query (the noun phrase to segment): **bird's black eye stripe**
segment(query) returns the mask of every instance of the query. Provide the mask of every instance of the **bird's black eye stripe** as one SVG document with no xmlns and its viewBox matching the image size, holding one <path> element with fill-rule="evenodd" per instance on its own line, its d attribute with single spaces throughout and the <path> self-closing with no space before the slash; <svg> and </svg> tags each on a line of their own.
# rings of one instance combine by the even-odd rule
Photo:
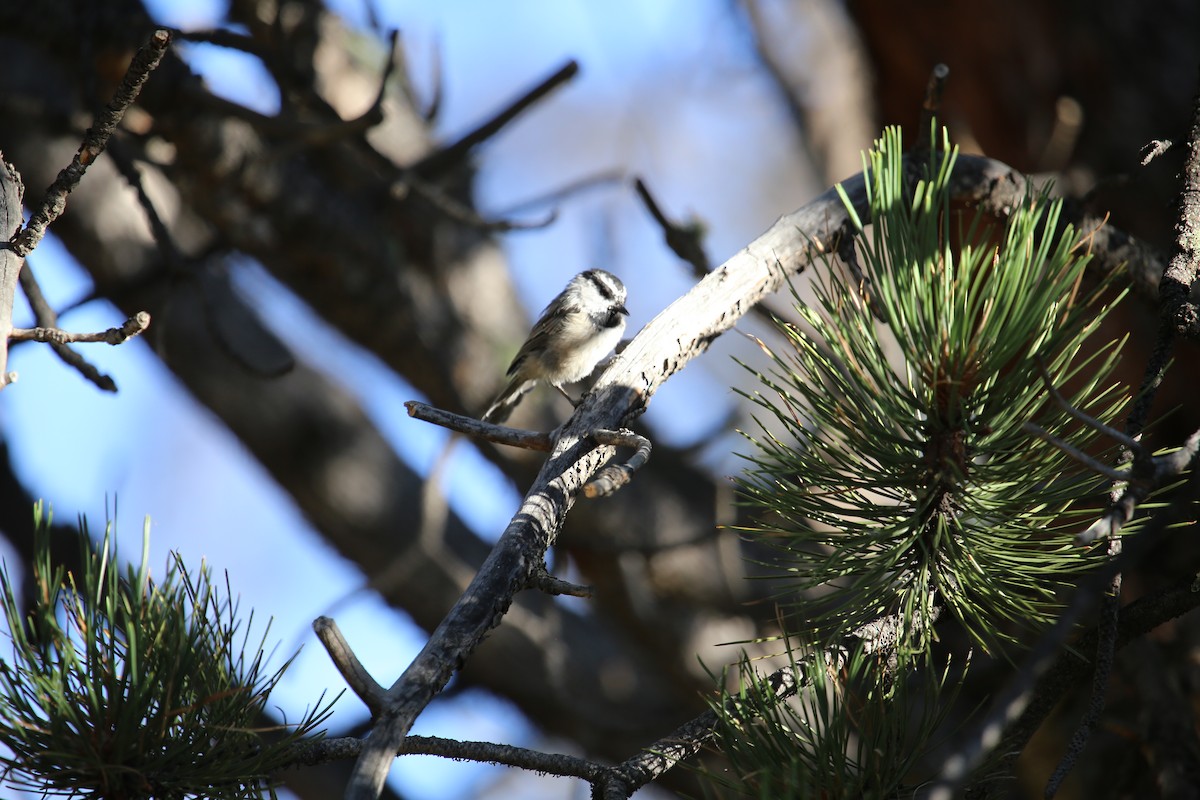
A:
<svg viewBox="0 0 1200 800">
<path fill-rule="evenodd" d="M 583 273 L 584 277 L 593 283 L 596 288 L 604 299 L 609 301 L 613 300 L 615 296 L 612 289 L 604 279 L 602 279 L 596 270 L 588 270 Z"/>
</svg>

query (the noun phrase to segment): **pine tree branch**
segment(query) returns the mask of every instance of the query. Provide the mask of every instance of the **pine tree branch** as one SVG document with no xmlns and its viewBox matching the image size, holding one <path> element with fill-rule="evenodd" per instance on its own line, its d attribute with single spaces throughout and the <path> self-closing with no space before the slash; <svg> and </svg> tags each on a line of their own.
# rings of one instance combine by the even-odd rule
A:
<svg viewBox="0 0 1200 800">
<path fill-rule="evenodd" d="M 345 795 L 351 800 L 375 799 L 397 752 L 417 716 L 492 628 L 500 623 L 516 592 L 525 586 L 553 540 L 583 486 L 612 455 L 610 446 L 596 447 L 589 437 L 594 430 L 619 428 L 643 410 L 656 390 L 771 292 L 808 267 L 817 256 L 830 250 L 851 225 L 838 192 L 831 189 L 794 213 L 781 218 L 768 231 L 715 270 L 643 328 L 625 350 L 614 359 L 568 423 L 559 431 L 555 446 L 518 510 L 466 592 L 431 636 L 425 647 L 388 691 L 385 706 L 368 737 Z M 1025 197 L 1025 179 L 1004 165 L 981 157 L 959 156 L 949 185 L 952 197 L 1003 217 Z M 861 217 L 868 214 L 863 176 L 859 173 L 842 186 Z"/>
<path fill-rule="evenodd" d="M 1011 722 L 996 728 L 999 718 L 989 715 L 989 738 L 993 744 L 989 749 L 1003 754 L 995 773 L 1002 774 L 1009 770 L 1029 740 L 1065 694 L 1075 690 L 1091 675 L 1095 667 L 1093 661 L 1080 654 L 1096 651 L 1101 634 L 1097 628 L 1082 635 L 1069 650 L 1063 650 L 1014 698 L 1006 691 L 996 697 L 993 706 L 996 710 L 1004 709 Z M 1200 607 L 1200 596 L 1195 581 L 1190 579 L 1140 599 L 1122 608 L 1114 648 L 1118 650 L 1164 623 Z M 942 800 L 956 796 L 953 791 L 967 774 L 963 771 L 958 780 L 936 784 L 929 796 L 930 800 Z M 965 796 L 971 798 L 986 797 L 995 777 L 988 776 L 966 788 Z M 947 765 L 965 756 L 965 749 L 954 759 L 948 759 Z M 965 737 L 973 743 L 977 741 L 974 734 Z M 939 780 L 945 781 L 949 774 L 948 768 Z"/>
<path fill-rule="evenodd" d="M 431 755 L 457 760 L 516 767 L 544 774 L 579 778 L 590 781 L 597 781 L 605 771 L 604 767 L 591 761 L 570 755 L 545 753 L 508 745 L 477 741 L 455 740 L 429 736 L 410 736 L 405 739 L 402 748 L 394 755 Z M 360 755 L 365 745 L 365 740 L 354 737 L 339 737 L 296 746 L 295 764 L 308 766 L 355 758 Z"/>
<path fill-rule="evenodd" d="M 466 592 L 431 636 L 424 648 L 389 690 L 386 705 L 369 735 L 346 792 L 347 800 L 375 800 L 393 759 L 416 717 L 478 645 L 489 630 L 500 623 L 516 591 L 523 587 L 555 538 L 582 487 L 611 455 L 610 446 L 594 447 L 589 437 L 594 430 L 619 428 L 641 411 L 661 384 L 706 350 L 715 338 L 733 326 L 743 314 L 826 251 L 849 226 L 849 217 L 839 194 L 831 189 L 793 214 L 781 218 L 768 231 L 721 266 L 650 322 L 608 367 L 559 435 L 554 449 L 518 510 Z M 956 195 L 1001 208 L 1013 208 L 1024 194 L 1024 179 L 1003 165 L 986 159 L 961 157 L 955 175 Z M 847 181 L 844 188 L 863 216 L 867 213 L 865 182 L 861 174 Z"/>
</svg>

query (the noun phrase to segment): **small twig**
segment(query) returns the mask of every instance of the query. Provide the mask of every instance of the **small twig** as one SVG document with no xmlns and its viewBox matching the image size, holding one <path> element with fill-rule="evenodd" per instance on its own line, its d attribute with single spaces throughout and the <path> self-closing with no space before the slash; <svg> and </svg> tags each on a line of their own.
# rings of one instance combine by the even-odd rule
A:
<svg viewBox="0 0 1200 800">
<path fill-rule="evenodd" d="M 929 115 L 927 122 L 937 115 L 940 110 L 945 87 L 950 71 L 949 66 L 943 63 L 938 63 L 933 68 L 927 82 L 926 91 L 923 99 L 922 108 L 923 112 Z"/>
<path fill-rule="evenodd" d="M 440 109 L 443 93 L 443 84 L 441 70 L 441 54 L 437 38 L 433 40 L 432 71 L 430 82 L 432 88 L 430 100 L 424 108 L 420 108 L 420 100 L 411 78 L 411 64 L 402 38 L 397 37 L 393 41 L 397 65 L 404 67 L 397 72 L 399 88 L 409 106 L 432 128 Z M 373 4 L 369 4 L 368 14 L 372 19 L 370 26 L 372 30 L 382 30 Z"/>
<path fill-rule="evenodd" d="M 174 28 L 167 28 L 173 40 L 195 42 L 209 44 L 242 52 L 255 56 L 266 61 L 267 53 L 257 40 L 250 36 L 227 29 L 216 28 L 212 29 L 186 31 Z"/>
<path fill-rule="evenodd" d="M 697 278 L 704 278 L 711 270 L 711 263 L 702 244 L 704 232 L 703 226 L 697 222 L 682 225 L 671 220 L 663 211 L 642 179 L 636 178 L 634 185 L 637 193 L 651 216 L 662 229 L 666 244 L 680 259 L 691 266 L 693 275 Z M 751 311 L 774 329 L 777 320 L 788 318 L 787 314 L 779 312 L 765 299 L 754 305 Z"/>
<path fill-rule="evenodd" d="M 494 443 L 543 452 L 553 451 L 556 435 L 498 425 L 447 411 L 416 401 L 409 401 L 404 404 L 411 417 Z M 630 482 L 633 474 L 647 462 L 651 452 L 651 442 L 646 438 L 627 430 L 614 431 L 601 429 L 594 432 L 591 437 L 597 444 L 633 448 L 637 451 L 625 463 L 607 465 L 583 488 L 582 493 L 587 498 L 608 496 Z"/>
<path fill-rule="evenodd" d="M 1164 472 L 1160 474 L 1160 463 L 1165 466 L 1168 462 L 1160 462 L 1137 438 L 1143 429 L 1169 361 L 1174 339 L 1174 332 L 1168 320 L 1161 319 L 1156 344 L 1147 364 L 1142 383 L 1135 398 L 1126 422 L 1126 430 L 1118 439 L 1122 445 L 1122 452 L 1117 463 L 1132 463 L 1132 474 L 1140 480 L 1126 484 L 1118 482 L 1111 491 L 1109 507 L 1101 518 L 1075 537 L 1077 543 L 1086 545 L 1105 537 L 1113 536 L 1131 520 L 1136 509 L 1168 475 Z"/>
<path fill-rule="evenodd" d="M 574 584 L 551 575 L 543 564 L 532 571 L 527 582 L 527 587 L 539 590 L 550 595 L 565 595 L 588 599 L 593 597 L 593 590 L 590 586 Z"/>
<path fill-rule="evenodd" d="M 41 205 L 31 216 L 27 226 L 12 239 L 12 248 L 22 257 L 27 257 L 42 239 L 48 226 L 64 212 L 67 196 L 79 183 L 87 169 L 105 149 L 108 140 L 121 122 L 126 111 L 136 98 L 149 75 L 157 66 L 171 41 L 169 32 L 160 29 L 153 34 L 148 44 L 138 50 L 113 97 L 85 134 L 84 139 L 71 164 L 62 170 L 48 189 Z"/>
<path fill-rule="evenodd" d="M 39 329 L 56 329 L 58 321 L 58 316 L 45 297 L 27 260 L 19 274 L 19 283 L 33 313 Z M 116 392 L 118 387 L 111 377 L 101 372 L 78 353 L 64 344 L 51 342 L 51 348 L 61 360 L 103 391 Z"/>
<path fill-rule="evenodd" d="M 1132 470 L 1122 470 L 1111 467 L 1090 456 L 1078 448 L 1055 436 L 1039 425 L 1029 421 L 1022 423 L 1022 430 L 1046 441 L 1090 470 L 1106 477 L 1115 482 L 1130 482 L 1134 480 Z"/>
<path fill-rule="evenodd" d="M 1185 440 L 1184 446 L 1172 452 L 1153 458 L 1156 479 L 1160 484 L 1166 480 L 1177 476 L 1184 472 L 1195 459 L 1200 448 L 1200 428 Z"/>
<path fill-rule="evenodd" d="M 412 171 L 426 178 L 432 178 L 462 163 L 472 149 L 492 137 L 523 112 L 558 87 L 575 77 L 579 71 L 578 62 L 570 60 L 554 73 L 517 98 L 492 117 L 454 142 L 430 154 L 412 166 Z"/>
<path fill-rule="evenodd" d="M 374 0 L 368 0 L 363 4 L 367 19 L 367 29 L 376 34 L 381 34 L 384 28 L 377 2 Z"/>
<path fill-rule="evenodd" d="M 1055 101 L 1053 127 L 1037 163 L 1037 172 L 1062 172 L 1066 169 L 1084 126 L 1085 114 L 1082 104 L 1074 98 L 1064 95 Z"/>
<path fill-rule="evenodd" d="M 1040 376 L 1046 389 L 1059 407 L 1074 419 L 1089 428 L 1113 440 L 1123 446 L 1132 449 L 1140 448 L 1140 444 L 1137 439 L 1107 425 L 1072 405 L 1057 389 L 1043 359 L 1038 357 L 1036 361 Z"/>
<path fill-rule="evenodd" d="M 339 629 L 335 621 L 328 617 L 320 616 L 312 624 L 314 632 L 325 648 L 334 664 L 350 688 L 365 704 L 374 718 L 382 708 L 387 694 L 385 689 L 376 682 L 359 660 Z"/>
<path fill-rule="evenodd" d="M 494 443 L 512 446 L 535 451 L 550 452 L 554 446 L 554 438 L 552 434 L 525 430 L 484 422 L 480 420 L 446 411 L 418 401 L 408 401 L 404 405 L 411 417 Z"/>
<path fill-rule="evenodd" d="M 444 97 L 443 61 L 440 39 L 434 38 L 432 46 L 433 53 L 431 58 L 432 70 L 429 81 L 432 88 L 430 100 L 421 114 L 424 121 L 432 127 L 440 114 Z"/>
<path fill-rule="evenodd" d="M 1089 271 L 1104 275 L 1119 271 L 1125 274 L 1136 292 L 1144 298 L 1158 300 L 1159 288 L 1167 260 L 1165 255 L 1139 240 L 1107 223 L 1107 217 L 1084 216 L 1073 221 L 1079 234 L 1079 245 L 1083 245 L 1092 259 L 1088 267 Z"/>
<path fill-rule="evenodd" d="M 626 429 L 616 430 L 599 429 L 591 433 L 591 437 L 596 444 L 635 448 L 635 453 L 625 463 L 610 463 L 600 470 L 582 489 L 583 495 L 590 499 L 609 496 L 630 482 L 634 473 L 648 462 L 652 448 L 649 439 Z"/>
<path fill-rule="evenodd" d="M 858 258 L 856 246 L 856 238 L 851 229 L 846 229 L 838 239 L 836 245 L 836 251 L 839 259 L 846 265 L 854 279 L 859 295 L 863 300 L 874 318 L 881 323 L 888 323 L 882 312 L 881 306 L 869 276 L 863 270 Z"/>
<path fill-rule="evenodd" d="M 1120 432 L 1072 406 L 1055 388 L 1044 364 L 1039 358 L 1038 365 L 1045 386 L 1057 404 L 1073 418 L 1088 427 L 1118 442 L 1124 448 L 1119 463 L 1132 463 L 1132 469 L 1123 470 L 1107 466 L 1031 422 L 1023 422 L 1023 429 L 1044 439 L 1092 470 L 1111 479 L 1114 483 L 1109 506 L 1099 520 L 1074 537 L 1077 544 L 1088 545 L 1102 538 L 1115 536 L 1132 517 L 1137 506 L 1168 479 L 1177 476 L 1191 463 L 1200 447 L 1200 431 L 1191 436 L 1180 449 L 1164 456 L 1156 457 L 1135 437 L 1144 423 L 1168 357 L 1171 338 L 1170 330 L 1164 325 L 1160 330 L 1159 344 L 1151 358 L 1141 391 L 1128 418 L 1125 432 Z"/>
<path fill-rule="evenodd" d="M 1200 429 L 1191 435 L 1180 448 L 1170 453 L 1150 459 L 1151 467 L 1147 472 L 1152 476 L 1149 480 L 1132 483 L 1117 495 L 1101 518 L 1075 537 L 1076 543 L 1086 545 L 1106 537 L 1113 537 L 1131 520 L 1138 505 L 1155 489 L 1161 486 L 1169 479 L 1177 476 L 1189 467 L 1200 449 Z"/>
<path fill-rule="evenodd" d="M 106 343 L 110 345 L 119 345 L 145 331 L 151 322 L 149 312 L 141 311 L 128 319 L 121 326 L 94 333 L 74 333 L 55 328 L 36 327 L 32 328 L 13 328 L 8 336 L 11 341 L 25 341 L 46 342 L 54 344 L 81 343 Z"/>
<path fill-rule="evenodd" d="M 1174 332 L 1169 321 L 1165 319 L 1160 319 L 1159 332 L 1145 370 L 1142 382 L 1134 399 L 1126 422 L 1124 434 L 1126 439 L 1137 440 L 1146 425 L 1152 405 L 1170 362 L 1174 340 Z"/>
<path fill-rule="evenodd" d="M 416 90 L 411 80 L 409 59 L 403 38 L 399 34 L 398 30 L 393 30 L 391 34 L 391 43 L 392 57 L 397 67 L 397 86 L 409 107 L 416 111 L 419 105 L 419 101 Z M 375 27 L 381 24 L 377 18 L 372 20 L 371 27 L 375 30 L 382 30 Z M 373 4 L 370 4 L 369 15 L 374 14 Z"/>
<path fill-rule="evenodd" d="M 707 275 L 712 270 L 712 264 L 705 251 L 702 243 L 705 232 L 703 225 L 695 221 L 685 225 L 677 224 L 666 216 L 641 178 L 635 178 L 634 188 L 647 210 L 663 231 L 666 244 L 677 256 L 692 266 L 694 276 L 698 279 Z"/>
</svg>

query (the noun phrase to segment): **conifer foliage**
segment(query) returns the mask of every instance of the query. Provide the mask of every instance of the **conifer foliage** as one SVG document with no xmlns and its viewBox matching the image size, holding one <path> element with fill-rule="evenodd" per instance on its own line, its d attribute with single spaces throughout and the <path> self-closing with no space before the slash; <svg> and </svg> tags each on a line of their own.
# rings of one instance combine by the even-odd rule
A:
<svg viewBox="0 0 1200 800">
<path fill-rule="evenodd" d="M 9 785 L 51 795 L 121 798 L 260 798 L 272 781 L 272 773 L 295 761 L 294 744 L 313 733 L 327 719 L 331 704 L 319 702 L 297 723 L 272 732 L 261 729 L 268 698 L 287 666 L 266 670 L 265 636 L 252 636 L 253 615 L 241 620 L 237 602 L 213 584 L 207 567 L 190 573 L 177 558 L 160 581 L 151 578 L 146 535 L 140 565 L 121 568 L 110 528 L 94 551 L 84 526 L 80 536 L 82 568 L 77 575 L 51 563 L 48 524 L 40 505 L 33 571 L 35 601 L 27 613 L 20 609 L 12 580 L 4 570 L 1 598 L 12 645 L 11 657 L 0 659 L 0 739 L 10 751 L 0 758 Z"/>
<path fill-rule="evenodd" d="M 933 151 L 923 179 L 909 184 L 898 130 L 889 130 L 867 162 L 871 220 L 854 219 L 863 281 L 828 270 L 817 283 L 818 303 L 796 307 L 809 329 L 780 324 L 787 346 L 769 351 L 775 368 L 758 376 L 762 387 L 747 395 L 760 409 L 761 435 L 751 437 L 756 449 L 742 483 L 747 498 L 762 509 L 762 525 L 747 532 L 777 542 L 786 570 L 788 595 L 799 602 L 793 624 L 825 641 L 838 638 L 875 619 L 899 612 L 907 619 L 904 651 L 922 653 L 930 646 L 933 609 L 944 605 L 983 646 L 1013 637 L 1011 624 L 1041 624 L 1054 616 L 1056 588 L 1097 560 L 1072 542 L 1071 534 L 1102 505 L 1102 480 L 1055 446 L 1022 428 L 1028 420 L 1084 449 L 1095 437 L 1051 399 L 1044 375 L 1054 387 L 1069 387 L 1069 403 L 1104 421 L 1111 421 L 1123 403 L 1111 376 L 1120 345 L 1089 343 L 1107 310 L 1098 291 L 1081 287 L 1088 256 L 1078 250 L 1072 228 L 1058 225 L 1060 203 L 1042 194 L 1029 196 L 998 231 L 950 206 L 948 184 L 956 153 L 948 148 Z M 803 592 L 821 587 L 819 601 Z"/>
<path fill-rule="evenodd" d="M 803 691 L 798 700 L 781 704 L 748 662 L 741 666 L 741 690 L 714 705 L 722 722 L 719 740 L 732 765 L 733 784 L 750 796 L 893 797 L 912 793 L 915 766 L 928 749 L 972 662 L 961 654 L 950 662 L 933 645 L 947 626 L 960 625 L 975 647 L 1020 646 L 1056 616 L 1064 584 L 1101 562 L 1102 554 L 1074 544 L 1072 535 L 1100 513 L 1105 482 L 1056 445 L 1030 432 L 1029 422 L 1082 449 L 1108 446 L 1053 399 L 1053 386 L 1070 405 L 1108 423 L 1124 404 L 1112 377 L 1121 343 L 1095 341 L 1099 324 L 1115 300 L 1083 275 L 1088 262 L 1069 226 L 1059 226 L 1060 202 L 1033 193 L 1002 222 L 989 222 L 950 203 L 949 183 L 956 155 L 943 136 L 924 162 L 903 154 L 899 130 L 886 131 L 865 162 L 871 219 L 860 220 L 849 201 L 857 261 L 842 271 L 829 262 L 815 286 L 816 303 L 796 302 L 802 324 L 778 323 L 784 344 L 766 348 L 773 367 L 756 373 L 758 387 L 744 395 L 757 406 L 753 448 L 739 485 L 758 522 L 744 533 L 775 544 L 786 646 Z M 885 627 L 893 632 L 886 646 L 871 638 Z"/>
</svg>

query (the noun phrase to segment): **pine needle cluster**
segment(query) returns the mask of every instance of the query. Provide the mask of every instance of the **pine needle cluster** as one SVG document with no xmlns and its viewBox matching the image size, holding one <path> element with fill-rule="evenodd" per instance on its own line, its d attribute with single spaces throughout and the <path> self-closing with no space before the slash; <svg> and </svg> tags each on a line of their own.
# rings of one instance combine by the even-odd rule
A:
<svg viewBox="0 0 1200 800">
<path fill-rule="evenodd" d="M 32 580 L 35 600 L 25 613 L 6 567 L 2 575 L 2 602 L 12 646 L 11 658 L 0 660 L 0 743 L 8 752 L 0 756 L 8 785 L 42 794 L 115 798 L 258 798 L 271 786 L 271 774 L 294 761 L 294 745 L 326 720 L 331 704 L 318 702 L 299 723 L 270 731 L 262 729 L 268 697 L 290 662 L 268 672 L 264 647 L 269 624 L 260 637 L 252 637 L 253 617 L 239 621 L 237 602 L 214 586 L 206 566 L 193 575 L 176 557 L 162 579 L 155 582 L 147 565 L 148 533 L 144 539 L 141 564 L 120 568 L 110 525 L 96 550 L 82 527 L 80 575 L 51 564 L 48 523 L 39 505 Z"/>
<path fill-rule="evenodd" d="M 1112 379 L 1120 344 L 1091 342 L 1107 309 L 1098 290 L 1084 291 L 1082 280 L 1088 257 L 1076 244 L 1073 229 L 1059 224 L 1060 203 L 1042 194 L 1028 196 L 998 230 L 951 206 L 949 183 L 956 152 L 935 148 L 919 182 L 908 180 L 898 131 L 892 129 L 869 156 L 867 177 L 871 217 L 869 226 L 851 210 L 864 281 L 855 281 L 830 268 L 816 283 L 817 303 L 796 306 L 807 327 L 780 323 L 786 346 L 769 351 L 774 368 L 757 376 L 761 388 L 746 395 L 759 409 L 761 431 L 740 488 L 762 522 L 746 532 L 777 544 L 786 573 L 782 584 L 796 611 L 788 623 L 821 643 L 835 641 L 874 619 L 898 613 L 907 621 L 901 653 L 925 654 L 932 640 L 934 615 L 944 607 L 985 647 L 1013 638 L 1020 628 L 1044 624 L 1055 616 L 1057 589 L 1099 560 L 1072 542 L 1072 534 L 1103 502 L 1102 481 L 1056 447 L 1021 428 L 1028 420 L 1084 450 L 1094 443 L 1095 433 L 1079 425 L 1051 398 L 1045 381 L 1062 389 L 1072 405 L 1103 421 L 1111 421 L 1124 402 Z"/>
</svg>

